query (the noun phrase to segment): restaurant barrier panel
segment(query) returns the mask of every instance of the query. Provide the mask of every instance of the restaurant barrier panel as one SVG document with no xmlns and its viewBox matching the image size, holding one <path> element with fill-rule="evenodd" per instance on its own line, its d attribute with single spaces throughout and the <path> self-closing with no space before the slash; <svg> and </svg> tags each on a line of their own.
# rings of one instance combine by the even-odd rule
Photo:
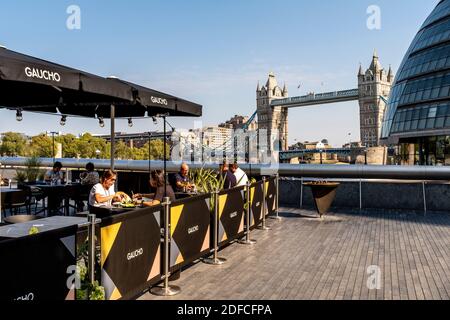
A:
<svg viewBox="0 0 450 320">
<path fill-rule="evenodd" d="M 264 199 L 263 192 L 263 180 L 255 183 L 251 184 L 250 189 L 250 229 L 256 228 L 262 221 L 263 203 Z"/>
<path fill-rule="evenodd" d="M 3 277 L 0 281 L 0 300 L 75 300 L 75 280 L 76 252 L 75 248 L 77 225 L 17 238 L 0 241 L 0 255 L 2 263 L 0 263 L 0 273 Z"/>
<path fill-rule="evenodd" d="M 212 247 L 210 238 L 211 206 L 211 194 L 208 194 L 189 198 L 176 201 L 171 204 L 170 215 L 171 232 L 170 253 L 170 271 L 173 272 L 209 253 Z"/>
<path fill-rule="evenodd" d="M 244 232 L 245 208 L 244 206 L 246 201 L 245 196 L 245 186 L 244 186 L 222 191 L 218 194 L 218 217 L 219 221 L 218 228 L 218 240 L 219 246 L 223 246 L 233 240 L 242 237 Z M 215 227 L 216 223 L 213 223 L 213 227 Z"/>
<path fill-rule="evenodd" d="M 100 227 L 101 243 L 101 284 L 105 289 L 105 295 L 107 300 L 128 299 L 134 297 L 161 279 L 161 215 L 163 211 L 162 205 L 153 207 L 135 210 L 129 212 L 111 216 L 103 219 Z"/>
<path fill-rule="evenodd" d="M 276 214 L 276 191 L 277 193 L 276 186 L 276 175 L 275 177 L 271 177 L 267 179 L 265 184 L 266 192 L 266 206 L 267 210 L 266 211 L 266 215 Z"/>
</svg>

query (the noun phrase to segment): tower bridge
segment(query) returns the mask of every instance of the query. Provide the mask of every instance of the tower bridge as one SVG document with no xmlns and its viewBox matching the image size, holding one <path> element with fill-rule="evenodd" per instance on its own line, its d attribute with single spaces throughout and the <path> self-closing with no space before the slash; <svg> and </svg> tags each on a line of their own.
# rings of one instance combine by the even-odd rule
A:
<svg viewBox="0 0 450 320">
<path fill-rule="evenodd" d="M 366 147 L 372 147 L 379 146 L 382 123 L 386 106 L 386 101 L 389 96 L 394 79 L 394 75 L 391 67 L 386 71 L 380 64 L 378 54 L 374 52 L 370 67 L 364 72 L 361 64 L 357 77 L 358 87 L 354 89 L 322 93 L 311 93 L 307 95 L 294 97 L 289 97 L 286 83 L 283 88 L 279 87 L 274 74 L 270 73 L 266 84 L 262 88 L 258 82 L 256 93 L 258 122 L 258 128 L 267 130 L 269 138 L 278 133 L 279 139 L 279 149 L 283 153 L 280 155 L 288 157 L 293 153 L 282 155 L 288 148 L 288 110 L 294 108 L 304 107 L 351 101 L 359 101 L 360 133 L 362 145 Z M 270 152 L 272 152 L 270 143 L 267 143 Z"/>
</svg>

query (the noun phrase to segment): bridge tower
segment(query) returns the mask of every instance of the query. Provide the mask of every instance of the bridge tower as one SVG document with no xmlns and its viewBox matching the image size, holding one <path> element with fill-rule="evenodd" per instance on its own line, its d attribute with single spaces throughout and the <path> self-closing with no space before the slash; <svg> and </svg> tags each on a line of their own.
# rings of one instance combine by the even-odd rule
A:
<svg viewBox="0 0 450 320">
<path fill-rule="evenodd" d="M 270 137 L 278 131 L 279 137 L 279 145 L 280 143 L 279 151 L 283 151 L 288 149 L 288 109 L 280 107 L 270 107 L 271 100 L 278 99 L 288 98 L 288 91 L 285 84 L 282 90 L 278 85 L 275 75 L 271 72 L 269 75 L 266 85 L 261 87 L 258 82 L 256 93 L 257 106 L 258 124 L 258 130 L 264 129 L 267 130 L 268 139 Z M 269 149 L 267 152 L 272 153 L 271 146 L 269 139 L 268 140 L 267 145 Z"/>
<path fill-rule="evenodd" d="M 362 66 L 360 66 L 358 77 L 359 100 L 360 112 L 360 130 L 362 145 L 368 147 L 376 147 L 380 145 L 381 130 L 383 118 L 385 113 L 386 105 L 380 97 L 382 96 L 388 99 L 394 78 L 395 77 L 390 66 L 388 72 L 381 66 L 378 55 L 375 50 L 370 67 L 364 72 Z"/>
</svg>

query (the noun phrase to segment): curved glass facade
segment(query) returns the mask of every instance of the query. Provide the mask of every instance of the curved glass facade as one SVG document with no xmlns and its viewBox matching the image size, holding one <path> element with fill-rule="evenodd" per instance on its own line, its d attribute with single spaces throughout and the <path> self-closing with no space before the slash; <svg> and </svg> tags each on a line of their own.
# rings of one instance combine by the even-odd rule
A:
<svg viewBox="0 0 450 320">
<path fill-rule="evenodd" d="M 447 134 L 450 135 L 450 0 L 443 0 L 436 7 L 427 19 L 413 41 L 401 65 L 393 87 L 385 115 L 381 136 L 385 139 L 393 135 L 401 137 L 417 136 L 421 131 L 426 131 L 429 137 L 429 130 L 439 130 L 440 134 L 448 130 Z"/>
</svg>

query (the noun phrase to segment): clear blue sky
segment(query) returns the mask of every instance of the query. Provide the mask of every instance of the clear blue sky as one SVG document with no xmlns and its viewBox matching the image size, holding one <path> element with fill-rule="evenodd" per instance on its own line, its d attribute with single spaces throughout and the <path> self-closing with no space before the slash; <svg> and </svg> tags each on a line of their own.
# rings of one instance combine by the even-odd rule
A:
<svg viewBox="0 0 450 320">
<path fill-rule="evenodd" d="M 200 103 L 204 106 L 203 125 L 218 124 L 236 114 L 251 115 L 256 108 L 255 93 L 257 81 L 264 83 L 270 70 L 275 73 L 280 84 L 286 82 L 291 96 L 304 94 L 309 91 L 325 91 L 355 88 L 357 84 L 356 74 L 360 62 L 368 68 L 374 48 L 378 51 L 382 65 L 387 68 L 391 64 L 395 71 L 416 32 L 438 1 L 408 0 L 327 0 L 315 1 L 293 0 L 204 0 L 98 1 L 76 0 L 70 1 L 56 0 L 24 1 L 2 1 L 0 8 L 0 43 L 10 49 L 78 68 L 104 76 L 113 75 Z M 357 102 L 290 110 L 290 142 L 295 139 L 312 141 L 327 138 L 334 145 L 341 145 L 347 141 L 349 131 L 353 140 L 359 139 L 359 118 Z M 93 119 L 70 119 L 65 127 L 59 126 L 59 119 L 53 116 L 25 114 L 23 122 L 17 124 L 13 111 L 0 111 L 0 132 L 15 131 L 34 134 L 48 130 L 53 130 L 76 134 L 87 131 L 108 134 L 108 127 L 101 129 Z M 81 30 L 66 29 L 67 6 L 77 4 L 81 9 Z M 370 31 L 366 26 L 368 5 L 378 5 L 381 9 L 381 30 Z M 150 120 L 139 120 L 131 130 L 124 119 L 118 125 L 119 130 L 133 132 L 156 130 Z M 198 119 L 189 118 L 172 120 L 176 127 L 192 128 Z M 297 89 L 299 82 L 303 88 Z"/>
</svg>

